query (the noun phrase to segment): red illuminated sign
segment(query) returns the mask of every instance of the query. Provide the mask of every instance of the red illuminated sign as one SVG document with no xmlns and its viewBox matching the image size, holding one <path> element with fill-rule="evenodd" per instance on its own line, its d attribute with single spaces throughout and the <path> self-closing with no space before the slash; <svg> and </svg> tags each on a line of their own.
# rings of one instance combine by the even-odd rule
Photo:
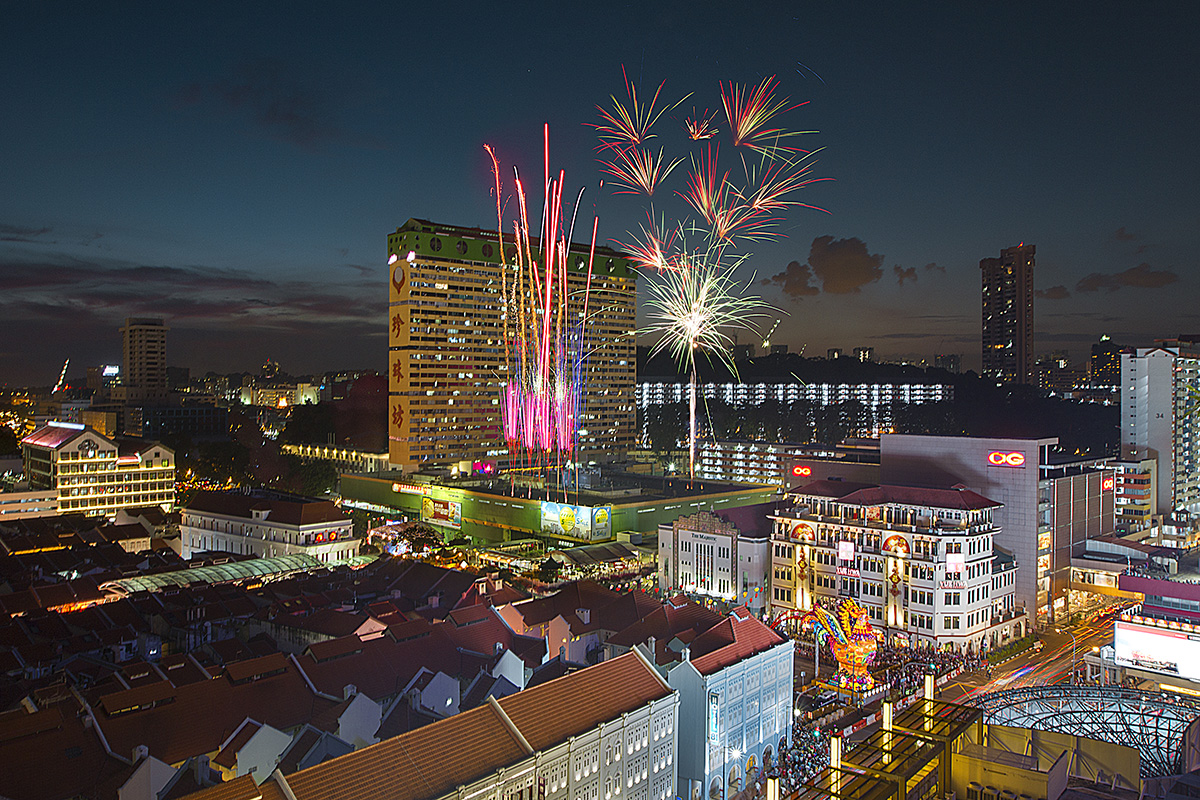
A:
<svg viewBox="0 0 1200 800">
<path fill-rule="evenodd" d="M 795 476 L 811 476 L 812 472 L 811 468 L 798 465 L 792 467 L 792 474 Z"/>
<path fill-rule="evenodd" d="M 815 538 L 813 529 L 810 525 L 803 523 L 797 523 L 792 529 L 791 535 L 792 539 L 802 541 L 811 541 Z"/>
<path fill-rule="evenodd" d="M 1024 453 L 1020 452 L 1012 452 L 992 451 L 987 457 L 989 464 L 996 466 L 1024 468 L 1026 459 Z"/>
<path fill-rule="evenodd" d="M 1113 491 L 1115 487 L 1115 478 L 1111 477 L 1102 478 L 1101 487 L 1103 491 Z"/>
</svg>

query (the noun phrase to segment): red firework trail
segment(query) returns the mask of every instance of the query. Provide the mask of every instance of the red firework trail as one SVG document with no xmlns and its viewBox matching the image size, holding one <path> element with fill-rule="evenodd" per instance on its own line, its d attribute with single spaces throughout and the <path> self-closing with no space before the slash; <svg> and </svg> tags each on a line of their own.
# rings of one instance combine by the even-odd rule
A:
<svg viewBox="0 0 1200 800">
<path fill-rule="evenodd" d="M 636 85 L 630 80 L 622 67 L 628 101 L 624 104 L 614 96 L 610 95 L 614 110 L 610 111 L 598 105 L 601 123 L 587 123 L 596 129 L 600 143 L 597 149 L 602 150 L 614 147 L 641 146 L 654 135 L 649 132 L 662 114 L 680 104 L 685 98 L 657 110 L 654 110 L 666 81 L 661 83 L 648 105 L 639 102 Z"/>
<path fill-rule="evenodd" d="M 783 147 L 777 143 L 782 138 L 798 135 L 798 132 L 764 127 L 775 117 L 806 104 L 800 103 L 788 107 L 788 97 L 776 101 L 774 93 L 778 83 L 773 75 L 753 89 L 730 82 L 727 88 L 722 81 L 721 86 L 722 101 L 731 130 L 734 146 L 743 146 L 767 156 L 775 157 L 781 152 L 799 152 L 794 148 Z"/>
</svg>

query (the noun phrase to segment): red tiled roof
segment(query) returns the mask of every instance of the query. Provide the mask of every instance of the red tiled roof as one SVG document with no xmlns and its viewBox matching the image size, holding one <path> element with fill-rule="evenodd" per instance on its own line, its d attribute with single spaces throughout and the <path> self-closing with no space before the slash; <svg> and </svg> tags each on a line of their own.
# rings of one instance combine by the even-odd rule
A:
<svg viewBox="0 0 1200 800">
<path fill-rule="evenodd" d="M 377 800 L 382 797 L 397 800 L 438 797 L 461 785 L 469 784 L 495 771 L 496 767 L 518 762 L 527 754 L 491 705 L 485 705 L 288 776 L 286 780 L 297 800 Z M 209 800 L 202 795 L 196 795 L 194 800 Z"/>
<path fill-rule="evenodd" d="M 326 694 L 341 697 L 345 686 L 352 683 L 362 693 L 377 701 L 393 697 L 403 690 L 423 667 L 433 672 L 439 671 L 456 678 L 463 677 L 469 680 L 478 670 L 478 665 L 470 661 L 452 640 L 448 626 L 438 624 L 430 626 L 427 635 L 402 642 L 383 637 L 362 641 L 361 647 L 336 657 L 330 657 L 332 644 L 313 645 L 302 655 L 296 657 L 296 662 L 317 689 Z"/>
<path fill-rule="evenodd" d="M 498 703 L 535 750 L 544 750 L 575 735 L 580 734 L 655 700 L 668 696 L 673 691 L 633 653 L 629 653 L 502 699 Z"/>
<path fill-rule="evenodd" d="M 875 486 L 874 484 L 860 483 L 848 481 L 832 480 L 818 480 L 793 489 L 791 493 L 801 495 L 840 498 L 859 490 Z"/>
<path fill-rule="evenodd" d="M 975 510 L 997 507 L 1003 505 L 966 488 L 933 488 L 864 484 L 845 481 L 820 480 L 793 490 L 793 494 L 833 498 L 844 504 L 870 506 L 890 503 L 937 508 Z"/>
<path fill-rule="evenodd" d="M 238 752 L 262 726 L 258 723 L 247 718 L 239 729 L 226 741 L 217 755 L 213 758 L 213 762 L 227 769 L 231 769 L 235 766 Z"/>
<path fill-rule="evenodd" d="M 296 800 L 413 800 L 439 797 L 530 756 L 491 704 L 484 705 L 287 776 L 286 780 Z M 549 747 L 671 693 L 659 677 L 632 653 L 499 700 L 500 707 L 535 750 Z M 216 794 L 223 786 L 193 795 L 193 800 L 255 800 L 248 785 L 237 793 Z"/>
<path fill-rule="evenodd" d="M 769 627 L 757 619 L 743 607 L 738 608 L 720 624 L 700 635 L 693 641 L 691 663 L 701 674 L 708 675 L 751 656 L 769 649 L 786 641 Z"/>
<path fill-rule="evenodd" d="M 247 716 L 285 732 L 299 726 L 333 703 L 315 695 L 297 669 L 281 654 L 228 665 L 224 674 L 173 689 L 172 700 L 152 707 L 111 716 L 100 711 L 96 716 L 99 727 L 115 752 L 131 752 L 137 745 L 147 745 L 152 755 L 169 764 L 176 764 L 189 757 L 217 751 Z M 111 708 L 139 698 L 129 696 L 110 699 L 107 695 L 101 701 L 101 708 Z M 283 672 L 271 675 L 276 666 L 283 666 Z M 130 692 L 143 692 L 156 687 L 144 687 Z M 244 682 L 234 683 L 234 676 L 240 677 Z"/>
<path fill-rule="evenodd" d="M 188 796 L 192 798 L 203 798 L 203 800 L 285 800 L 285 796 L 275 783 L 269 780 L 264 781 L 260 787 L 252 775 L 244 775 Z"/>
<path fill-rule="evenodd" d="M 200 491 L 192 498 L 184 510 L 195 511 L 247 518 L 252 518 L 254 510 L 266 510 L 270 512 L 266 521 L 294 525 L 307 525 L 348 521 L 349 517 L 331 501 L 317 500 L 307 502 L 258 498 L 248 495 L 232 492 Z"/>
<path fill-rule="evenodd" d="M 281 616 L 274 619 L 275 624 L 335 637 L 352 635 L 370 619 L 367 614 L 341 611 L 326 608 L 317 610 L 306 616 Z"/>
<path fill-rule="evenodd" d="M 697 636 L 721 623 L 725 618 L 707 608 L 680 596 L 662 605 L 652 613 L 610 637 L 608 643 L 616 646 L 631 647 L 636 644 L 645 644 L 652 636 L 656 642 L 655 652 L 656 662 L 662 664 L 677 660 L 681 657 L 666 647 L 674 638 L 688 644 Z"/>
<path fill-rule="evenodd" d="M 520 614 L 527 629 L 541 625 L 560 616 L 568 623 L 572 634 L 577 635 L 601 628 L 599 611 L 620 598 L 621 594 L 590 580 L 569 583 L 550 596 L 514 604 L 512 608 Z M 577 616 L 578 609 L 588 609 L 590 618 L 586 623 Z"/>
<path fill-rule="evenodd" d="M 20 710 L 0 715 L 0 764 L 6 765 L 0 771 L 0 795 L 17 800 L 58 800 L 65 797 L 99 797 L 102 785 L 129 767 L 108 756 L 95 732 L 87 729 L 74 701 L 59 706 L 53 706 L 32 714 Z"/>
</svg>

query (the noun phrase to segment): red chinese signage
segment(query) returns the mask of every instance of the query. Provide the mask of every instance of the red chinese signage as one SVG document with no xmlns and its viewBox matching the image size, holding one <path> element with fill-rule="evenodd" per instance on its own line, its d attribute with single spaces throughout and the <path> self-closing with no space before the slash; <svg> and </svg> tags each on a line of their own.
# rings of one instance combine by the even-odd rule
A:
<svg viewBox="0 0 1200 800">
<path fill-rule="evenodd" d="M 992 451 L 987 458 L 990 465 L 997 466 L 1023 468 L 1025 464 L 1026 458 L 1024 453 L 1016 451 L 1012 452 Z"/>
<path fill-rule="evenodd" d="M 799 477 L 804 476 L 811 476 L 812 472 L 811 468 L 799 465 L 792 466 L 792 474 Z"/>
<path fill-rule="evenodd" d="M 1104 477 L 1101 482 L 1101 487 L 1102 491 L 1113 491 L 1115 487 L 1115 478 L 1111 477 Z"/>
</svg>

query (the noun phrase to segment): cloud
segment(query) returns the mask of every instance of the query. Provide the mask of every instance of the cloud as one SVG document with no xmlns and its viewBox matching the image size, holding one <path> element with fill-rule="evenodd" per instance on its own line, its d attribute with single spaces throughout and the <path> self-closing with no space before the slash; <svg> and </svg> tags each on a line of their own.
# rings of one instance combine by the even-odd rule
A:
<svg viewBox="0 0 1200 800">
<path fill-rule="evenodd" d="M 1159 288 L 1179 281 L 1178 273 L 1168 270 L 1154 270 L 1145 262 L 1116 274 L 1091 273 L 1077 283 L 1076 292 L 1091 292 L 1105 289 L 1112 292 L 1124 287 L 1139 288 Z"/>
<path fill-rule="evenodd" d="M 883 274 L 882 264 L 884 255 L 868 253 L 866 244 L 858 238 L 853 238 L 835 240 L 831 235 L 814 238 L 811 247 L 808 262 L 814 275 L 821 281 L 823 291 L 833 294 L 848 294 L 860 292 L 863 286 L 879 281 Z"/>
<path fill-rule="evenodd" d="M 1061 300 L 1070 297 L 1070 291 L 1063 285 L 1059 285 L 1044 289 L 1039 289 L 1035 290 L 1035 296 L 1039 298 L 1050 300 Z"/>
<path fill-rule="evenodd" d="M 1138 239 L 1138 235 L 1128 231 L 1126 226 L 1120 226 L 1112 235 L 1112 239 L 1119 242 L 1132 241 Z"/>
<path fill-rule="evenodd" d="M 924 266 L 924 271 L 937 271 L 945 275 L 946 269 L 944 266 L 941 266 L 934 262 L 930 262 Z"/>
<path fill-rule="evenodd" d="M 0 261 L 0 273 L 5 275 L 6 291 L 0 295 L 0 319 L 5 325 L 59 323 L 72 325 L 89 319 L 116 325 L 126 316 L 149 314 L 167 317 L 186 327 L 213 329 L 236 325 L 247 329 L 274 328 L 310 335 L 351 325 L 381 326 L 387 306 L 377 280 L 351 280 L 320 284 L 299 280 L 277 281 L 240 270 L 199 266 L 147 265 L 107 259 L 82 259 L 55 253 L 45 259 Z"/>
<path fill-rule="evenodd" d="M 893 273 L 897 276 L 899 285 L 903 286 L 906 279 L 912 280 L 915 284 L 917 280 L 917 272 L 915 267 L 903 268 L 899 265 L 893 265 Z"/>
<path fill-rule="evenodd" d="M 343 264 L 343 266 L 356 271 L 363 276 L 378 274 L 378 268 L 350 263 Z"/>
<path fill-rule="evenodd" d="M 244 116 L 274 137 L 311 151 L 325 144 L 352 138 L 340 120 L 352 92 L 349 88 L 335 86 L 327 74 L 320 80 L 305 80 L 302 67 L 271 58 L 244 61 L 236 66 L 230 74 L 212 81 L 185 85 L 175 95 L 179 107 L 212 106 L 233 114 Z"/>
<path fill-rule="evenodd" d="M 762 281 L 762 285 L 776 285 L 781 287 L 784 294 L 796 300 L 806 296 L 811 296 L 819 294 L 819 289 L 811 284 L 812 273 L 808 265 L 796 261 L 792 261 L 786 266 L 784 271 Z"/>
<path fill-rule="evenodd" d="M 0 224 L 0 241 L 9 242 L 32 243 L 48 243 L 42 238 L 53 230 L 49 227 L 35 227 Z"/>
</svg>

